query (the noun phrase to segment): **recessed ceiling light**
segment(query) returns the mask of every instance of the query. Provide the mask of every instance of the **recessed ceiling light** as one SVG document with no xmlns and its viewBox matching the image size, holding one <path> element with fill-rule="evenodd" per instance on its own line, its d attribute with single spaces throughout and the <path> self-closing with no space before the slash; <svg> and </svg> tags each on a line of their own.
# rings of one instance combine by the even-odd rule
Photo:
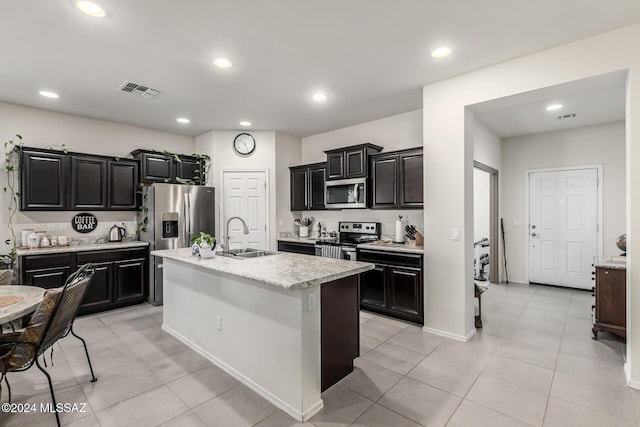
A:
<svg viewBox="0 0 640 427">
<path fill-rule="evenodd" d="M 251 122 L 247 121 L 241 121 L 238 123 L 242 126 L 251 126 Z"/>
<path fill-rule="evenodd" d="M 105 10 L 99 5 L 95 3 L 88 1 L 77 1 L 76 6 L 79 10 L 88 15 L 94 17 L 104 17 L 106 14 Z"/>
<path fill-rule="evenodd" d="M 213 61 L 214 65 L 220 68 L 229 68 L 233 65 L 231 61 L 225 58 L 218 58 Z"/>
<path fill-rule="evenodd" d="M 321 92 L 317 92 L 312 95 L 312 99 L 317 102 L 321 102 L 327 100 L 327 96 L 326 94 Z"/>
<path fill-rule="evenodd" d="M 188 118 L 180 117 L 181 118 L 177 118 L 177 122 L 181 123 L 182 124 L 186 124 L 190 123 L 190 120 Z"/>
<path fill-rule="evenodd" d="M 442 58 L 447 56 L 451 54 L 452 50 L 448 47 L 441 47 L 432 51 L 431 55 L 435 58 Z"/>
<path fill-rule="evenodd" d="M 561 104 L 553 104 L 546 107 L 547 112 L 548 111 L 553 111 L 561 109 L 564 106 Z"/>
<path fill-rule="evenodd" d="M 44 91 L 44 90 L 39 92 L 40 95 L 48 98 L 52 98 L 54 99 L 59 98 L 59 95 L 53 92 L 49 91 Z"/>
</svg>

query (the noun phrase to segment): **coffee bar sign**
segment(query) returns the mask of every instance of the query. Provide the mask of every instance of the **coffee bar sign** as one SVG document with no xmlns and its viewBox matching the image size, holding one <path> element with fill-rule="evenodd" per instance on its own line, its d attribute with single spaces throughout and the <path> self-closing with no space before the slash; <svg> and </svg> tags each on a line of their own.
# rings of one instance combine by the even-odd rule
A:
<svg viewBox="0 0 640 427">
<path fill-rule="evenodd" d="M 75 231 L 82 233 L 88 233 L 96 229 L 98 224 L 97 218 L 93 214 L 87 213 L 81 213 L 74 216 L 72 220 L 72 226 Z"/>
</svg>

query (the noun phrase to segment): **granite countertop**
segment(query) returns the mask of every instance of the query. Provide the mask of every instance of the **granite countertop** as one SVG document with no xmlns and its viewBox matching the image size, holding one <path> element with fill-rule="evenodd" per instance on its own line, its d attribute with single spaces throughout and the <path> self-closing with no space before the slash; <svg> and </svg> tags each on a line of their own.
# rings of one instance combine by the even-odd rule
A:
<svg viewBox="0 0 640 427">
<path fill-rule="evenodd" d="M 359 249 L 364 249 L 384 251 L 395 252 L 413 253 L 424 254 L 424 246 L 411 246 L 405 243 L 404 244 L 388 242 L 384 241 L 375 242 L 363 244 L 358 244 L 357 247 Z"/>
<path fill-rule="evenodd" d="M 126 241 L 122 242 L 117 242 L 99 243 L 79 245 L 59 246 L 53 246 L 41 247 L 34 249 L 25 249 L 21 248 L 17 249 L 17 256 L 49 254 L 71 252 L 76 252 L 100 250 L 108 250 L 135 247 L 145 247 L 149 245 L 149 242 L 137 241 Z"/>
<path fill-rule="evenodd" d="M 191 248 L 153 251 L 152 255 L 190 264 L 214 272 L 224 273 L 289 290 L 296 290 L 319 285 L 324 283 L 364 272 L 374 268 L 374 264 L 361 262 L 326 258 L 285 252 L 280 252 L 275 255 L 244 259 L 237 259 L 217 255 L 212 258 L 205 259 L 191 254 Z"/>
<path fill-rule="evenodd" d="M 594 261 L 594 267 L 614 269 L 626 270 L 626 261 L 615 260 L 600 258 L 596 258 Z"/>
<path fill-rule="evenodd" d="M 319 238 L 302 238 L 295 236 L 293 237 L 280 237 L 276 240 L 280 241 L 291 242 L 309 244 L 315 244 L 318 239 Z"/>
</svg>

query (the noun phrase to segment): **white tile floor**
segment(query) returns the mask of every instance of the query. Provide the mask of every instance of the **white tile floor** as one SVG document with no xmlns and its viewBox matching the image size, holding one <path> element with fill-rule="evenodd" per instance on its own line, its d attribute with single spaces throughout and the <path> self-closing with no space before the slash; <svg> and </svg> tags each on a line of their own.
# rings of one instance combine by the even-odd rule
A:
<svg viewBox="0 0 640 427">
<path fill-rule="evenodd" d="M 599 342 L 591 339 L 591 306 L 593 300 L 589 292 L 538 286 L 511 284 L 491 286 L 483 297 L 483 329 L 465 344 L 422 332 L 420 328 L 365 312 L 361 313 L 361 355 L 352 374 L 323 394 L 325 407 L 306 426 L 543 426 L 638 426 L 640 422 L 640 392 L 626 388 L 622 367 L 624 342 L 608 333 L 601 334 Z M 90 384 L 87 364 L 80 342 L 71 336 L 62 340 L 54 352 L 54 365 L 50 369 L 59 402 L 77 403 L 86 402 L 86 412 L 63 414 L 63 424 L 71 426 L 294 426 L 296 422 L 256 394 L 161 330 L 162 308 L 147 305 L 139 306 L 79 319 L 75 329 L 87 339 L 98 381 Z M 46 380 L 36 368 L 26 372 L 9 374 L 15 402 L 50 402 Z M 0 414 L 0 426 L 55 426 L 53 414 Z"/>
</svg>

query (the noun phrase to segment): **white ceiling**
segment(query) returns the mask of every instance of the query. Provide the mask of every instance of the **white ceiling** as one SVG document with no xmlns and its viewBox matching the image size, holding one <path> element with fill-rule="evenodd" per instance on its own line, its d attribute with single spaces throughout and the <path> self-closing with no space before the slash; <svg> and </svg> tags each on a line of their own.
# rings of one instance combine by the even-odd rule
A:
<svg viewBox="0 0 640 427">
<path fill-rule="evenodd" d="M 567 129 L 616 121 L 625 120 L 626 90 L 627 72 L 620 71 L 512 96 L 475 105 L 470 107 L 476 118 L 493 130 L 496 135 L 502 138 Z M 562 109 L 547 112 L 546 107 L 553 104 L 561 104 Z M 558 120 L 558 116 L 570 115 L 573 117 Z"/>
<path fill-rule="evenodd" d="M 301 137 L 395 114 L 422 108 L 422 85 L 640 21 L 640 1 L 624 0 L 615 3 L 598 0 L 540 0 L 536 1 L 490 0 L 477 1 L 449 0 L 233 0 L 96 0 L 107 9 L 107 18 L 97 19 L 81 14 L 70 0 L 5 0 L 0 3 L 0 100 L 195 136 L 213 129 L 237 129 L 239 120 L 251 120 L 251 129 L 281 131 Z M 125 79 L 161 90 L 157 98 L 147 99 L 116 91 Z M 453 55 L 441 60 L 432 59 L 429 51 L 442 45 L 453 47 Z M 228 57 L 235 65 L 229 70 L 216 69 L 211 62 L 217 56 Z M 329 99 L 323 105 L 310 102 L 310 94 L 319 88 L 327 92 Z M 46 89 L 61 94 L 57 101 L 40 97 L 37 92 Z M 192 119 L 189 125 L 180 125 L 175 121 L 180 115 Z"/>
</svg>

